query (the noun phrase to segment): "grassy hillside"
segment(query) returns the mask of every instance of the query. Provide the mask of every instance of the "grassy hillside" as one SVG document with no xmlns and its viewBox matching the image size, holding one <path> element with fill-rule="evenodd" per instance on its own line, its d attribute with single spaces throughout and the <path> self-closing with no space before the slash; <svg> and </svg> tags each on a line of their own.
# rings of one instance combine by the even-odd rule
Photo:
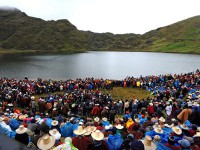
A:
<svg viewBox="0 0 200 150">
<path fill-rule="evenodd" d="M 66 19 L 55 21 L 45 21 L 39 18 L 29 17 L 23 12 L 19 10 L 15 9 L 16 10 L 0 10 L 0 46 L 1 52 L 7 52 L 5 53 L 14 52 L 31 52 L 35 53 L 42 52 L 50 52 L 48 53 L 56 52 L 60 53 L 65 52 L 69 53 L 80 52 L 84 52 L 88 50 L 129 51 L 147 51 L 166 52 L 189 53 L 200 53 L 200 16 L 198 16 L 181 21 L 171 25 L 153 30 L 146 33 L 142 35 L 130 33 L 131 34 L 96 33 L 88 31 L 80 31 Z"/>
</svg>

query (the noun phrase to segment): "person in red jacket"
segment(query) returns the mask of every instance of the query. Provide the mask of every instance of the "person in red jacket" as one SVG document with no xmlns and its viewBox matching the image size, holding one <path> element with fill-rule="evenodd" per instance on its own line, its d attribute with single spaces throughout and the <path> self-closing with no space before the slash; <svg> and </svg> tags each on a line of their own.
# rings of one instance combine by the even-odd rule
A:
<svg viewBox="0 0 200 150">
<path fill-rule="evenodd" d="M 149 105 L 147 109 L 148 115 L 150 116 L 155 113 L 154 110 L 154 108 L 153 103 L 149 103 Z"/>
<path fill-rule="evenodd" d="M 91 114 L 94 118 L 95 115 L 95 117 L 99 116 L 100 113 L 99 104 L 95 104 L 95 105 L 92 110 L 91 113 Z"/>
</svg>

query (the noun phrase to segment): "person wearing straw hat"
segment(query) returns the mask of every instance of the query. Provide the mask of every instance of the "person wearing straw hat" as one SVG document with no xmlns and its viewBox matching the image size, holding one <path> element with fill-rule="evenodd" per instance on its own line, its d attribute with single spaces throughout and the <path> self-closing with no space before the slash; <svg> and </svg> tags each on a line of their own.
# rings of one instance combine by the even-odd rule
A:
<svg viewBox="0 0 200 150">
<path fill-rule="evenodd" d="M 24 144 L 27 145 L 28 145 L 29 141 L 29 137 L 27 133 L 25 132 L 27 132 L 27 128 L 24 127 L 24 125 L 20 125 L 18 129 L 14 130 L 16 131 L 15 140 L 19 141 L 19 142 Z"/>
<path fill-rule="evenodd" d="M 86 132 L 82 135 L 86 136 L 90 136 L 90 134 L 96 130 L 96 127 L 94 126 L 88 126 L 84 129 L 86 129 Z"/>
<path fill-rule="evenodd" d="M 163 117 L 161 117 L 158 119 L 159 125 L 162 127 L 160 128 L 164 128 L 165 124 L 164 126 L 165 120 Z"/>
<path fill-rule="evenodd" d="M 171 135 L 171 136 L 175 136 L 183 138 L 182 137 L 182 129 L 177 126 L 176 126 L 172 127 L 173 134 L 172 132 Z"/>
<path fill-rule="evenodd" d="M 145 150 L 156 150 L 156 145 L 152 140 L 151 136 L 147 136 L 149 135 L 145 136 L 144 140 L 142 140 L 143 145 L 144 143 Z"/>
<path fill-rule="evenodd" d="M 154 128 L 154 130 L 156 133 L 163 134 L 165 132 L 161 129 L 163 128 Z"/>
<path fill-rule="evenodd" d="M 58 130 L 54 128 L 55 129 L 49 130 L 49 134 L 54 137 L 56 141 L 60 140 L 61 136 L 61 135 Z"/>
<path fill-rule="evenodd" d="M 57 120 L 53 120 L 51 123 L 52 127 L 51 125 L 51 129 L 57 129 L 61 134 L 61 132 L 58 121 Z"/>
<path fill-rule="evenodd" d="M 37 142 L 37 145 L 39 149 L 44 150 L 48 150 L 52 148 L 55 144 L 55 138 L 54 137 L 49 135 L 50 134 L 46 134 L 44 135 L 40 138 L 39 139 Z"/>
<path fill-rule="evenodd" d="M 73 131 L 76 136 L 77 137 L 73 137 L 72 140 L 73 145 L 80 150 L 88 150 L 88 146 L 91 144 L 91 140 L 87 137 L 84 137 L 84 134 L 87 132 L 86 129 L 85 130 L 83 126 L 78 126 L 78 129 L 77 129 Z"/>
<path fill-rule="evenodd" d="M 91 133 L 92 140 L 93 138 L 92 144 L 89 145 L 88 149 L 91 150 L 109 150 L 108 146 L 105 140 L 102 139 L 104 139 L 104 135 L 101 131 L 97 130 Z"/>
<path fill-rule="evenodd" d="M 94 125 L 97 126 L 99 125 L 99 121 L 100 121 L 99 117 L 95 117 L 94 120 Z"/>
<path fill-rule="evenodd" d="M 181 128 L 184 135 L 189 136 L 189 127 L 184 123 L 185 124 L 181 124 L 180 127 Z"/>
</svg>

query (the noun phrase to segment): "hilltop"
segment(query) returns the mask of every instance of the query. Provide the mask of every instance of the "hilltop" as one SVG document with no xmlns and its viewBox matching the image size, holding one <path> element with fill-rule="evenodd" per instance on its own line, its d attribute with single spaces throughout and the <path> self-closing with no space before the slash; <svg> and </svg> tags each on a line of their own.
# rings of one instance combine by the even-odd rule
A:
<svg viewBox="0 0 200 150">
<path fill-rule="evenodd" d="M 97 51 L 101 50 L 108 51 L 147 51 L 166 52 L 189 53 L 200 53 L 200 16 L 193 17 L 176 23 L 168 26 L 159 28 L 155 30 L 150 31 L 142 35 L 133 33 L 127 34 L 98 33 L 96 33 L 89 31 L 83 31 L 79 30 L 72 24 L 67 20 L 65 19 L 54 21 L 55 20 L 47 21 L 37 18 L 31 17 L 17 9 L 8 10 L 4 9 L 0 9 L 0 47 L 1 51 L 8 52 L 56 52 L 60 53 L 64 52 L 69 53 L 80 52 L 84 52 L 89 50 L 93 50 Z"/>
</svg>

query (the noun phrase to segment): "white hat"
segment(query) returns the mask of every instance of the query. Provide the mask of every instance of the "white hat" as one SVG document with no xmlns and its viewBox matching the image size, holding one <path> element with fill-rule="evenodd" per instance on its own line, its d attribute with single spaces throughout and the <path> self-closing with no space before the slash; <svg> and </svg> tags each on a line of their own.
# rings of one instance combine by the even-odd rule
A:
<svg viewBox="0 0 200 150">
<path fill-rule="evenodd" d="M 123 126 L 120 124 L 119 124 L 115 127 L 118 129 L 123 129 L 125 127 Z"/>
<path fill-rule="evenodd" d="M 100 119 L 97 117 L 95 117 L 94 120 L 95 122 L 99 122 Z"/>
<path fill-rule="evenodd" d="M 31 100 L 35 100 L 35 96 L 31 96 Z"/>
<path fill-rule="evenodd" d="M 109 130 L 110 128 L 107 124 L 105 127 L 105 130 Z"/>
<path fill-rule="evenodd" d="M 142 140 L 143 145 L 144 143 L 145 150 L 155 150 L 156 149 L 156 145 L 153 141 L 152 143 L 152 139 L 151 136 L 147 136 L 149 135 L 145 136 L 144 140 Z"/>
<path fill-rule="evenodd" d="M 154 128 L 154 131 L 157 133 L 163 133 L 163 132 L 162 128 Z"/>
<path fill-rule="evenodd" d="M 27 130 L 28 129 L 23 126 L 25 125 L 20 125 L 18 129 L 16 129 L 16 133 L 18 134 L 22 134 L 26 132 Z"/>
<path fill-rule="evenodd" d="M 173 126 L 175 127 L 172 127 L 173 132 L 179 135 L 182 134 L 182 129 L 181 129 L 177 126 Z"/>
<path fill-rule="evenodd" d="M 51 125 L 54 126 L 58 125 L 58 121 L 54 120 L 55 121 L 52 121 Z"/>
<path fill-rule="evenodd" d="M 85 131 L 84 135 L 89 135 L 96 130 L 96 127 L 94 126 L 87 126 L 86 129 L 86 133 Z"/>
<path fill-rule="evenodd" d="M 61 135 L 57 129 L 53 129 L 49 131 L 49 134 L 55 138 L 57 140 L 59 140 L 61 137 Z"/>
<path fill-rule="evenodd" d="M 133 119 L 136 121 L 134 122 L 140 123 L 140 119 L 138 118 Z"/>
<path fill-rule="evenodd" d="M 104 135 L 101 131 L 97 130 L 93 132 L 92 131 L 91 135 L 93 139 L 97 141 L 101 141 L 104 137 Z"/>
<path fill-rule="evenodd" d="M 103 121 L 107 121 L 108 119 L 105 117 L 102 118 Z"/>
<path fill-rule="evenodd" d="M 78 126 L 78 129 L 73 131 L 74 134 L 79 135 L 83 135 L 86 131 L 87 130 L 82 127 L 84 126 Z"/>
<path fill-rule="evenodd" d="M 153 103 L 149 103 L 150 106 L 153 106 Z"/>
<path fill-rule="evenodd" d="M 196 132 L 196 134 L 192 137 L 200 137 L 200 132 Z"/>
<path fill-rule="evenodd" d="M 156 122 L 153 126 L 154 130 L 156 128 L 160 128 L 161 126 Z"/>
<path fill-rule="evenodd" d="M 165 122 L 165 120 L 162 116 L 161 118 L 160 116 L 159 121 L 164 122 Z"/>
<path fill-rule="evenodd" d="M 53 147 L 55 143 L 55 138 L 54 137 L 49 135 L 50 134 L 46 134 L 40 138 L 37 142 L 38 149 L 39 148 L 43 150 L 47 150 Z"/>
<path fill-rule="evenodd" d="M 180 127 L 185 130 L 189 130 L 189 127 L 185 124 L 181 124 Z"/>
</svg>

